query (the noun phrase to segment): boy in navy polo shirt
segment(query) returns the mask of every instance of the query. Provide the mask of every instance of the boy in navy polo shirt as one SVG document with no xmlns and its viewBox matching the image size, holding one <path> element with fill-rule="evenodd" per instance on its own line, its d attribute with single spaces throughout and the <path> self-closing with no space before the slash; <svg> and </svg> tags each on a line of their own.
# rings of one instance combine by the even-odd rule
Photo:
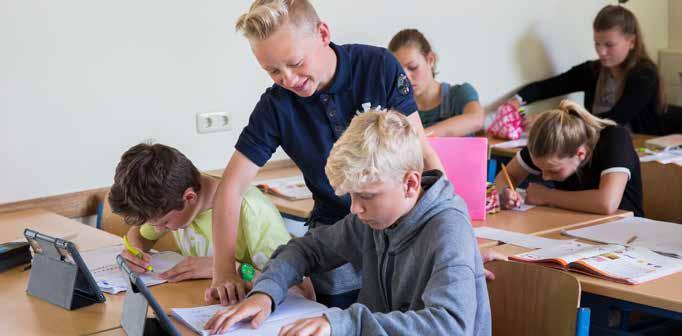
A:
<svg viewBox="0 0 682 336">
<path fill-rule="evenodd" d="M 233 268 L 236 235 L 241 198 L 261 166 L 265 164 L 280 145 L 301 170 L 315 202 L 309 223 L 312 228 L 319 225 L 331 225 L 349 213 L 350 201 L 348 196 L 336 196 L 324 172 L 326 161 L 333 144 L 341 135 L 354 116 L 370 109 L 392 109 L 404 114 L 417 132 L 424 152 L 425 169 L 442 169 L 441 163 L 426 140 L 408 79 L 394 56 L 384 48 L 361 45 L 336 45 L 330 41 L 330 30 L 326 23 L 320 20 L 311 4 L 306 0 L 258 0 L 237 20 L 236 29 L 245 35 L 258 62 L 275 82 L 261 97 L 241 134 L 214 199 L 213 226 L 215 251 L 213 281 L 205 293 L 206 302 L 234 303 L 243 298 L 246 288 Z M 344 308 L 354 302 L 361 284 L 359 274 L 349 263 L 328 273 L 314 275 L 312 279 L 319 301 L 325 304 Z"/>
</svg>

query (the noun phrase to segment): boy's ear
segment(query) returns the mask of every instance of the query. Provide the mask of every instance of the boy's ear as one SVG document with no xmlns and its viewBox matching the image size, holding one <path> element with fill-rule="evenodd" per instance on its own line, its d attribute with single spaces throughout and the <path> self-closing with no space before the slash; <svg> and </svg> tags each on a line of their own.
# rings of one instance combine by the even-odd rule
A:
<svg viewBox="0 0 682 336">
<path fill-rule="evenodd" d="M 327 46 L 329 45 L 331 40 L 330 31 L 328 26 L 326 22 L 322 21 L 321 20 L 318 24 L 317 28 L 317 32 L 321 38 L 324 45 Z"/>
<path fill-rule="evenodd" d="M 587 150 L 585 146 L 584 145 L 580 145 L 582 146 L 579 146 L 576 152 L 576 155 L 580 161 L 584 161 L 587 156 Z"/>
<path fill-rule="evenodd" d="M 192 187 L 188 187 L 184 192 L 183 195 L 183 199 L 184 201 L 195 202 L 198 200 L 198 196 L 197 194 Z"/>
<path fill-rule="evenodd" d="M 403 181 L 405 192 L 405 197 L 410 198 L 418 196 L 420 191 L 421 181 L 421 174 L 417 171 L 410 171 L 405 174 Z"/>
</svg>

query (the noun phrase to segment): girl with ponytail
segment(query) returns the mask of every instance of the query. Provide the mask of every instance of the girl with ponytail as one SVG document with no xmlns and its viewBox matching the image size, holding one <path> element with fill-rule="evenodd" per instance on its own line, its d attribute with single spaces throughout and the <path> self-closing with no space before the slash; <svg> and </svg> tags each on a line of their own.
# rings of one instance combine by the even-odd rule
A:
<svg viewBox="0 0 682 336">
<path fill-rule="evenodd" d="M 585 92 L 584 104 L 591 113 L 601 118 L 607 118 L 615 121 L 620 125 L 629 128 L 635 133 L 659 135 L 663 133 L 663 128 L 661 115 L 667 109 L 661 80 L 657 67 L 646 51 L 640 26 L 634 14 L 625 7 L 609 5 L 600 10 L 593 22 L 595 49 L 598 56 L 598 60 L 584 62 L 557 76 L 526 85 L 508 102 L 517 106 L 527 103 L 575 92 Z"/>
<path fill-rule="evenodd" d="M 498 174 L 495 182 L 500 198 L 500 203 L 504 209 L 513 208 L 523 203 L 552 206 L 573 210 L 604 214 L 612 214 L 618 209 L 633 211 L 636 216 L 644 216 L 642 208 L 642 186 L 639 159 L 633 148 L 629 131 L 610 120 L 596 117 L 574 101 L 563 100 L 558 108 L 540 114 L 530 130 L 528 145 L 519 152 L 506 167 L 513 185 L 517 185 L 531 175 L 541 175 L 544 180 L 553 181 L 555 188 L 551 189 L 539 184 L 529 183 L 525 200 L 516 192 L 510 188 L 503 174 Z"/>
</svg>

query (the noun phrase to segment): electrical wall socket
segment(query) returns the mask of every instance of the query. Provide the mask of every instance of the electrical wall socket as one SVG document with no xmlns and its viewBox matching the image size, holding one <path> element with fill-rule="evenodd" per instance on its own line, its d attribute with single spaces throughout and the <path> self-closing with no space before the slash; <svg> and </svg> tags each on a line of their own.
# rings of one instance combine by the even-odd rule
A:
<svg viewBox="0 0 682 336">
<path fill-rule="evenodd" d="M 197 113 L 196 118 L 196 128 L 198 133 L 207 133 L 227 131 L 231 131 L 231 120 L 229 112 L 206 112 L 202 113 Z"/>
</svg>

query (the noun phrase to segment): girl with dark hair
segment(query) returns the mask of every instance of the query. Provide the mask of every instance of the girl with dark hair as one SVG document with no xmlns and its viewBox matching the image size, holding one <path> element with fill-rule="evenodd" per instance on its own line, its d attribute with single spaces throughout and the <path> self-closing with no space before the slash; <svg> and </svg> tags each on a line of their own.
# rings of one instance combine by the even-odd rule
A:
<svg viewBox="0 0 682 336">
<path fill-rule="evenodd" d="M 585 92 L 584 105 L 593 115 L 612 120 L 636 133 L 659 135 L 663 133 L 661 115 L 666 109 L 665 97 L 657 67 L 646 52 L 642 34 L 638 21 L 631 11 L 621 6 L 608 5 L 600 10 L 593 22 L 595 48 L 599 59 L 582 63 L 555 77 L 532 83 L 523 87 L 509 102 L 517 106 L 552 97 L 580 91 Z"/>
<path fill-rule="evenodd" d="M 465 136 L 483 129 L 484 111 L 479 102 L 478 92 L 468 83 L 453 85 L 443 82 L 438 82 L 435 78 L 437 56 L 432 49 L 430 44 L 421 32 L 415 29 L 405 29 L 396 34 L 390 42 L 388 48 L 396 57 L 403 67 L 412 85 L 419 114 L 427 135 L 436 136 Z"/>
</svg>

